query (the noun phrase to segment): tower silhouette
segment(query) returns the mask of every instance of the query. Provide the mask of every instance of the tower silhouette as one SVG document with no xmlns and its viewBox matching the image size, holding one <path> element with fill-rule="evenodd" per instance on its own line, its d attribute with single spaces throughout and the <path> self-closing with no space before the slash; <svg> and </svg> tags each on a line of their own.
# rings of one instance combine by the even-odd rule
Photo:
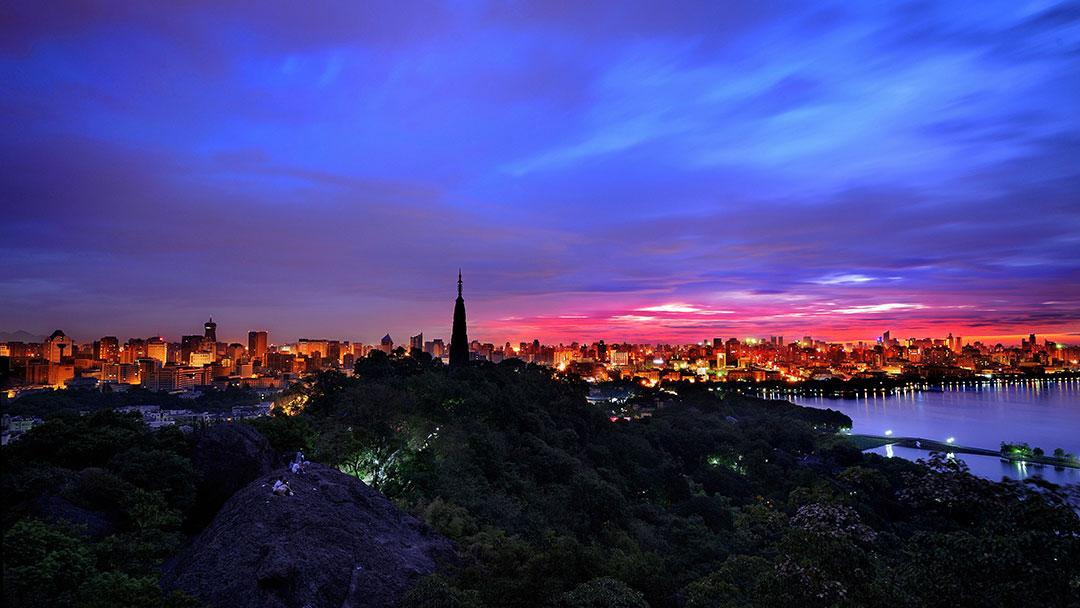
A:
<svg viewBox="0 0 1080 608">
<path fill-rule="evenodd" d="M 469 345 L 467 335 L 466 312 L 462 292 L 462 276 L 459 268 L 458 287 L 458 294 L 455 305 L 450 349 L 449 362 L 450 367 L 457 367 L 465 365 L 469 359 Z"/>
</svg>

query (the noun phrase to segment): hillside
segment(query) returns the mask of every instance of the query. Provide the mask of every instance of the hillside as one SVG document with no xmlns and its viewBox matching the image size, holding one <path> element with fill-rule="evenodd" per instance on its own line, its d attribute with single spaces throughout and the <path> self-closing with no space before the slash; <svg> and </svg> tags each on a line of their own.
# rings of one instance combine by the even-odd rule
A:
<svg viewBox="0 0 1080 608">
<path fill-rule="evenodd" d="M 402 595 L 411 588 L 419 577 L 434 573 L 438 561 L 453 557 L 452 545 L 415 518 L 403 512 L 360 481 L 328 467 L 313 464 L 300 476 L 281 469 L 257 479 L 231 496 L 208 527 L 165 566 L 164 588 L 181 590 L 213 607 L 288 607 L 395 606 Z M 272 496 L 270 486 L 279 475 L 289 480 L 294 496 Z"/>
</svg>

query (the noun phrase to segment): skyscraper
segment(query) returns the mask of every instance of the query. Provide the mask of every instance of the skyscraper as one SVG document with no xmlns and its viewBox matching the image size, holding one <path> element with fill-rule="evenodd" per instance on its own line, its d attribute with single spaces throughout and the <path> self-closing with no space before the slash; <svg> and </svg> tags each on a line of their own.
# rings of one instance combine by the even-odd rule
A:
<svg viewBox="0 0 1080 608">
<path fill-rule="evenodd" d="M 155 359 L 162 365 L 168 361 L 168 345 L 162 337 L 151 337 L 146 342 L 146 358 Z"/>
<path fill-rule="evenodd" d="M 212 317 L 204 324 L 204 338 L 210 343 L 211 349 L 216 343 L 216 330 L 217 324 L 213 322 Z"/>
<path fill-rule="evenodd" d="M 450 367 L 457 367 L 465 365 L 469 359 L 469 345 L 467 336 L 466 315 L 465 306 L 462 293 L 462 276 L 459 268 L 458 295 L 456 300 L 453 321 L 449 361 Z"/>
<path fill-rule="evenodd" d="M 114 336 L 106 336 L 93 343 L 94 353 L 94 359 L 113 363 L 118 359 L 120 350 L 118 338 Z"/>
<path fill-rule="evenodd" d="M 64 332 L 58 329 L 52 333 L 48 339 L 43 344 L 42 353 L 45 360 L 55 363 L 60 363 L 65 355 L 71 355 L 74 350 L 72 340 L 64 334 Z"/>
<path fill-rule="evenodd" d="M 265 363 L 265 359 L 267 348 L 268 335 L 266 331 L 248 331 L 248 354 L 251 359 L 258 360 L 261 364 Z"/>
</svg>

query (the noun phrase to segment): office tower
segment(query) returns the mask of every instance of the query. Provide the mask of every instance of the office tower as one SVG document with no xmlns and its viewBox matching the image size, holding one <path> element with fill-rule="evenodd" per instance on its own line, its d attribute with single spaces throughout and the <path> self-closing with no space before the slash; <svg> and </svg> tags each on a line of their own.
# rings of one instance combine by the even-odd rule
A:
<svg viewBox="0 0 1080 608">
<path fill-rule="evenodd" d="M 151 337 L 146 342 L 146 357 L 157 360 L 160 364 L 165 364 L 168 360 L 168 344 L 160 337 Z"/>
<path fill-rule="evenodd" d="M 94 347 L 93 358 L 97 360 L 109 362 L 117 362 L 119 355 L 119 342 L 117 337 L 113 336 L 106 336 L 94 342 L 93 347 Z"/>
<path fill-rule="evenodd" d="M 42 354 L 45 360 L 55 363 L 59 363 L 65 355 L 70 355 L 74 350 L 74 346 L 72 340 L 64 334 L 64 332 L 58 329 L 52 333 L 48 339 L 43 343 Z"/>
<path fill-rule="evenodd" d="M 424 345 L 423 333 L 422 332 L 417 335 L 410 337 L 410 351 L 423 351 Z"/>
<path fill-rule="evenodd" d="M 217 341 L 216 336 L 216 329 L 217 325 L 211 317 L 204 325 L 204 336 L 206 340 L 210 344 L 210 348 L 213 349 Z"/>
<path fill-rule="evenodd" d="M 196 335 L 186 335 L 181 337 L 181 363 L 188 363 L 191 359 L 193 353 L 201 352 L 203 349 L 204 336 Z"/>
<path fill-rule="evenodd" d="M 248 354 L 251 359 L 259 361 L 261 364 L 265 359 L 267 349 L 268 335 L 268 331 L 248 331 Z"/>
</svg>

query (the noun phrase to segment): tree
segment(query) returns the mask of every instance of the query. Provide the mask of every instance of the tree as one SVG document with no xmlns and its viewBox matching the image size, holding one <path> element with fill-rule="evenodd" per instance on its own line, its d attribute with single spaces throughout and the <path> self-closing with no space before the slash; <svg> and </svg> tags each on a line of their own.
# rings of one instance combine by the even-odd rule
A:
<svg viewBox="0 0 1080 608">
<path fill-rule="evenodd" d="M 571 591 L 561 596 L 557 604 L 558 608 L 649 608 L 642 594 L 620 581 L 609 577 L 603 577 L 594 579 L 579 585 Z"/>
<path fill-rule="evenodd" d="M 7 606 L 71 606 L 76 603 L 80 586 L 94 571 L 94 559 L 88 544 L 71 529 L 65 526 L 50 525 L 38 520 L 25 519 L 18 522 L 3 535 L 4 562 L 3 579 L 3 594 Z"/>
</svg>

